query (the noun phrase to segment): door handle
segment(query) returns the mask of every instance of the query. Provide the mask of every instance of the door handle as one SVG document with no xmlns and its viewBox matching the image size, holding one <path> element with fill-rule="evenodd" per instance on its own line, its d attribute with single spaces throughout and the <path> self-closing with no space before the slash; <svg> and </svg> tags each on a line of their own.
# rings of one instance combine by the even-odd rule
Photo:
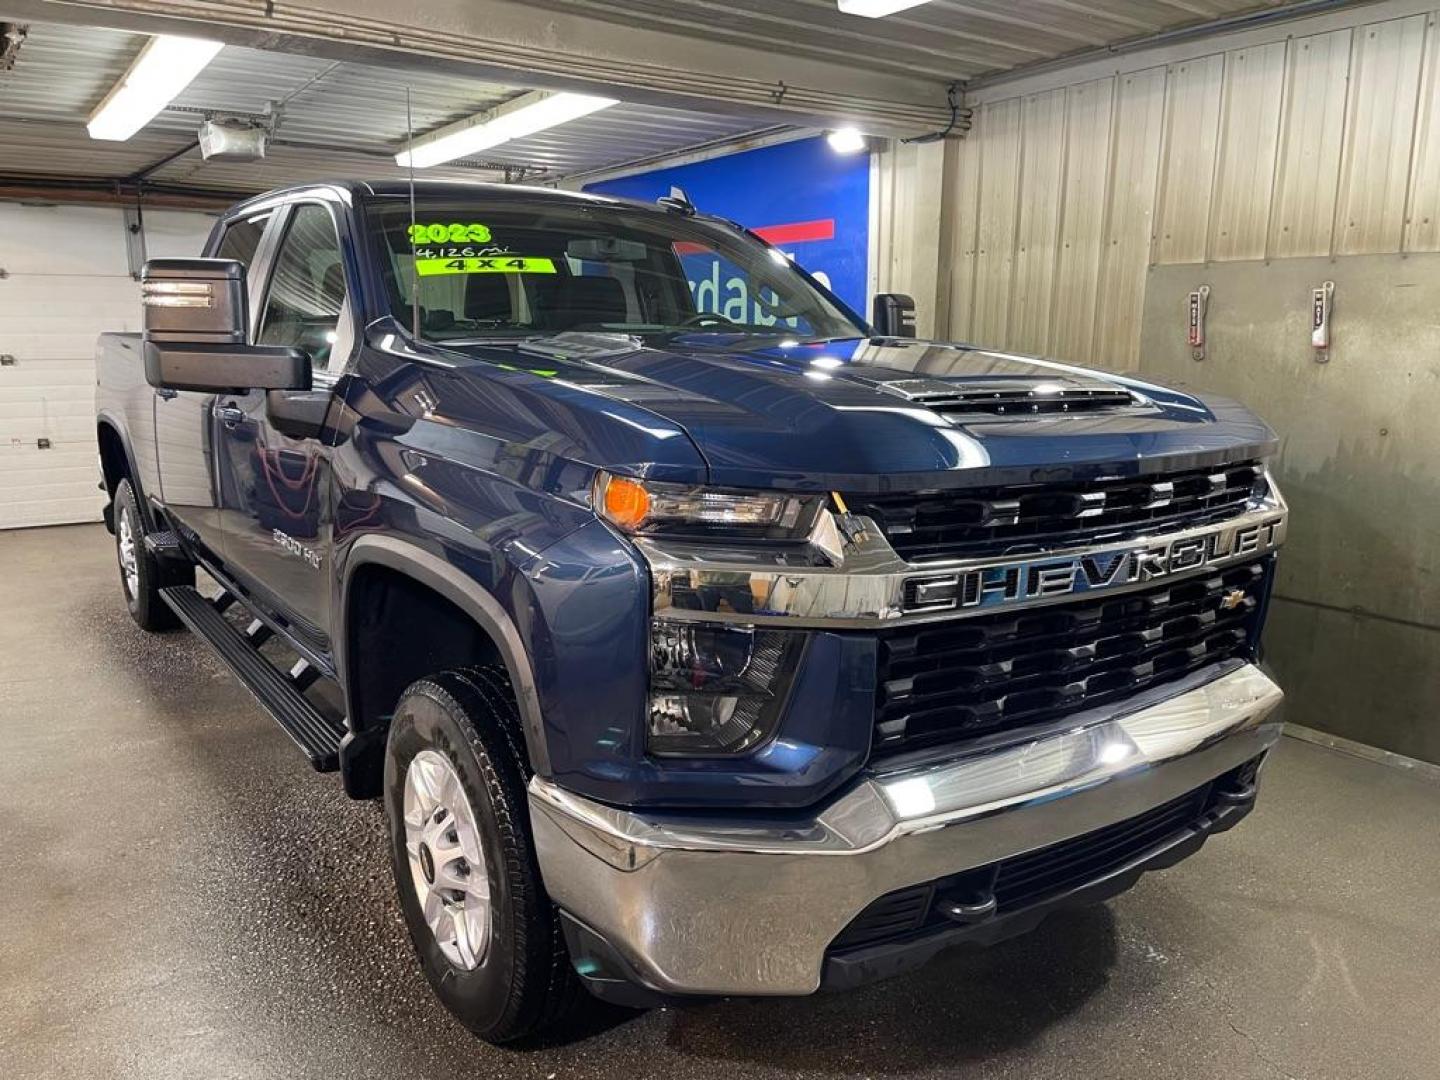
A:
<svg viewBox="0 0 1440 1080">
<path fill-rule="evenodd" d="M 245 421 L 246 415 L 244 410 L 232 404 L 227 404 L 215 407 L 215 415 L 228 427 L 232 427 Z"/>
</svg>

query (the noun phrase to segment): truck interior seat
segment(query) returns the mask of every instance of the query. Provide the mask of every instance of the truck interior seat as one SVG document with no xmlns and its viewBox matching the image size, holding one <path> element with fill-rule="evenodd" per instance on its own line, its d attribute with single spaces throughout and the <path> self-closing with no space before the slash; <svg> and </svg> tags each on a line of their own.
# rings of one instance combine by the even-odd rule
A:
<svg viewBox="0 0 1440 1080">
<path fill-rule="evenodd" d="M 470 274 L 466 283 L 464 302 L 464 315 L 466 319 L 483 321 L 494 320 L 512 321 L 514 307 L 508 274 Z"/>
<path fill-rule="evenodd" d="M 586 275 L 561 277 L 546 282 L 536 297 L 537 320 L 548 329 L 561 330 L 588 325 L 629 321 L 628 305 L 624 287 L 618 279 L 609 276 Z"/>
</svg>

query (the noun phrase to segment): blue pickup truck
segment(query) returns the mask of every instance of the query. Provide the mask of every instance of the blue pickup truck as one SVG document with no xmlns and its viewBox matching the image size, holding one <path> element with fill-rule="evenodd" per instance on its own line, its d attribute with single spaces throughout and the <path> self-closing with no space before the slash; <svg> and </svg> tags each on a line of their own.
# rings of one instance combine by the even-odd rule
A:
<svg viewBox="0 0 1440 1080">
<path fill-rule="evenodd" d="M 96 428 L 125 601 L 144 630 L 186 626 L 203 637 L 320 771 L 339 771 L 348 795 L 384 800 L 398 894 L 422 967 L 445 1006 L 485 1040 L 518 1040 L 560 1022 L 586 995 L 633 1005 L 719 996 L 805 995 L 902 973 L 955 944 L 985 945 L 1031 928 L 1058 907 L 1100 901 L 1187 855 L 1251 810 L 1261 763 L 1278 734 L 1281 693 L 1256 662 L 1286 510 L 1267 468 L 1276 436 L 1241 405 L 1055 362 L 914 338 L 905 297 L 878 296 L 870 325 L 783 254 L 738 226 L 697 212 L 680 191 L 656 204 L 505 186 L 344 182 L 274 192 L 236 206 L 217 222 L 203 258 L 152 260 L 143 278 L 144 334 L 101 337 Z M 718 269 L 727 289 L 708 311 L 695 286 Z"/>
</svg>

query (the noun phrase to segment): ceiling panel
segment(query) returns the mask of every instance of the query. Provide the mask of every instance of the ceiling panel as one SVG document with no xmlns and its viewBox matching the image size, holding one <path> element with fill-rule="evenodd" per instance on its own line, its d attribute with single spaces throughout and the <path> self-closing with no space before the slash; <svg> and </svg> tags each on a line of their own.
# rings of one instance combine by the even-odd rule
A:
<svg viewBox="0 0 1440 1080">
<path fill-rule="evenodd" d="M 498 105 L 525 90 L 450 74 L 397 69 L 227 46 L 175 101 L 139 134 L 123 144 L 90 140 L 84 126 L 87 116 L 122 75 L 147 40 L 144 35 L 84 27 L 32 23 L 13 71 L 0 74 L 0 175 L 124 179 L 144 170 L 152 182 L 230 192 L 257 191 L 289 183 L 348 176 L 397 177 L 404 175 L 392 159 L 407 137 L 406 87 L 410 90 L 409 121 L 418 135 Z M 641 159 L 755 131 L 758 120 L 625 103 L 586 118 L 488 151 L 483 157 L 423 171 L 430 178 L 504 179 L 508 165 L 514 178 L 545 179 Z M 188 149 L 202 120 L 209 115 L 236 115 L 272 123 L 274 134 L 265 160 L 253 163 L 204 161 L 197 149 Z M 183 150 L 174 162 L 157 164 Z"/>
<path fill-rule="evenodd" d="M 0 75 L 0 173 L 125 177 L 151 166 L 156 180 L 218 190 L 253 190 L 292 179 L 355 174 L 398 175 L 392 157 L 407 135 L 405 87 L 410 87 L 410 125 L 418 136 L 522 94 L 523 89 L 451 73 L 396 68 L 228 45 L 175 102 L 129 144 L 96 143 L 87 138 L 83 121 L 144 45 L 144 35 L 85 27 L 33 24 L 14 70 Z M 819 59 L 858 70 L 902 71 L 943 82 L 991 75 L 1197 23 L 1282 5 L 1244 0 L 936 0 L 884 19 L 843 15 L 832 0 L 528 0 L 533 7 L 610 24 L 656 28 L 700 42 L 724 41 L 787 57 Z M 772 120 L 628 103 L 425 174 L 493 178 L 505 174 L 544 179 L 620 165 L 754 132 Z M 274 126 L 269 159 L 252 165 L 203 161 L 196 149 L 161 167 L 160 160 L 188 145 L 205 115 L 253 116 Z"/>
<path fill-rule="evenodd" d="M 1108 46 L 1152 34 L 1246 12 L 1285 6 L 1284 0 L 1102 0 L 1088 4 L 1073 0 L 935 0 L 879 20 L 844 14 L 833 0 L 531 0 L 531 4 L 548 10 L 595 17 L 626 25 L 642 22 L 696 38 L 720 38 L 768 50 L 885 71 L 898 69 L 947 81 L 967 80 L 1053 59 L 1085 49 Z"/>
</svg>

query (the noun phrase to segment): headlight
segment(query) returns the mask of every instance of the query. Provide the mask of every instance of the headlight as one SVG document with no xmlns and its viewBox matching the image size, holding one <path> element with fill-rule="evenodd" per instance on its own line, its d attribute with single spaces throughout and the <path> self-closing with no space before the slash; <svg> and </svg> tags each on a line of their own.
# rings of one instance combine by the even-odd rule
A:
<svg viewBox="0 0 1440 1080">
<path fill-rule="evenodd" d="M 698 624 L 656 619 L 651 628 L 651 679 L 647 743 L 650 754 L 703 756 L 732 755 L 750 750 L 774 734 L 805 638 L 803 633 L 714 624 Z"/>
<path fill-rule="evenodd" d="M 759 539 L 801 539 L 808 535 L 824 502 L 824 495 L 793 495 L 775 492 L 730 491 L 676 484 L 641 481 L 600 472 L 593 488 L 593 504 L 599 513 L 621 529 L 631 534 L 710 535 Z"/>
</svg>

